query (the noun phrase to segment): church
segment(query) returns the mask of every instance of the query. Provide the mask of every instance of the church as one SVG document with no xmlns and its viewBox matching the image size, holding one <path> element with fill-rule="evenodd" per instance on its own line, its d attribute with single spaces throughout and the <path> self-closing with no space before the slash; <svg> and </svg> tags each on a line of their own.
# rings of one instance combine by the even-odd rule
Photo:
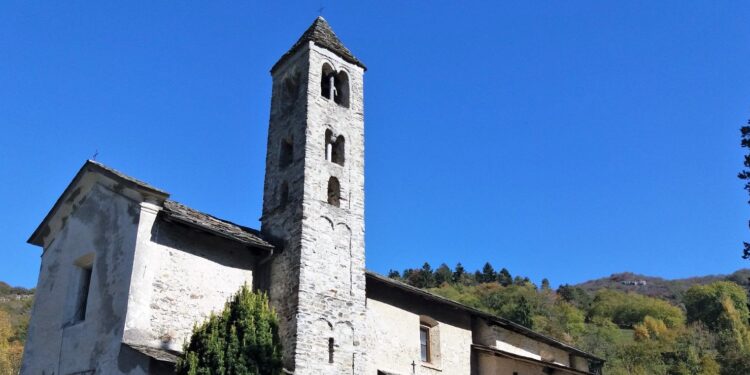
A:
<svg viewBox="0 0 750 375">
<path fill-rule="evenodd" d="M 279 318 L 285 373 L 301 375 L 335 374 L 372 375 L 442 374 L 447 375 L 566 375 L 601 374 L 603 359 L 504 319 L 365 270 L 364 124 L 363 79 L 366 68 L 338 38 L 323 18 L 319 16 L 272 68 L 272 90 L 262 211 L 259 230 L 220 219 L 169 199 L 171 194 L 95 161 L 86 161 L 27 242 L 41 248 L 41 266 L 21 371 L 24 375 L 169 374 L 193 327 L 212 312 L 221 310 L 228 298 L 244 284 L 266 292 Z"/>
</svg>

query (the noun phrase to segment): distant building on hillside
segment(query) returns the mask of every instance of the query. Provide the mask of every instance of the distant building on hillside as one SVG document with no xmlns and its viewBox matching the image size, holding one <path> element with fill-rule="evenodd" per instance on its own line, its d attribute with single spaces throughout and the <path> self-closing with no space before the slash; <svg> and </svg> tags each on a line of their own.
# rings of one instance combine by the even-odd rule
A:
<svg viewBox="0 0 750 375">
<path fill-rule="evenodd" d="M 621 281 L 622 286 L 623 285 L 630 286 L 645 286 L 648 284 L 646 280 L 623 280 L 625 281 Z"/>
</svg>

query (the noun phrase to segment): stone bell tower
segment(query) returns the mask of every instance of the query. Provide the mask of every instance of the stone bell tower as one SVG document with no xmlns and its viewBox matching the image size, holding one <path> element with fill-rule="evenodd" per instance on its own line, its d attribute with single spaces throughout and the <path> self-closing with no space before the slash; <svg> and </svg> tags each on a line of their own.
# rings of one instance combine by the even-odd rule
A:
<svg viewBox="0 0 750 375">
<path fill-rule="evenodd" d="M 268 289 L 272 304 L 279 315 L 285 367 L 298 375 L 315 374 L 362 374 L 365 370 L 364 334 L 365 328 L 364 149 L 363 75 L 366 68 L 340 41 L 323 18 L 319 16 L 295 44 L 272 68 L 273 87 L 268 139 L 262 222 L 262 232 L 279 243 L 277 254 L 269 263 Z"/>
</svg>

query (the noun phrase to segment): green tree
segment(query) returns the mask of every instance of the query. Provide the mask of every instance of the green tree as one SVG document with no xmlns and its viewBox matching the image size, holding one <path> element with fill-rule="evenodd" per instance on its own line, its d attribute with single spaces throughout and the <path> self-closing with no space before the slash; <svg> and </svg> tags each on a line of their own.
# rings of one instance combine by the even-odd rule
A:
<svg viewBox="0 0 750 375">
<path fill-rule="evenodd" d="M 550 283 L 548 279 L 546 278 L 544 278 L 541 282 L 541 289 L 544 290 L 550 290 Z"/>
<path fill-rule="evenodd" d="M 589 309 L 593 301 L 593 297 L 587 292 L 582 288 L 566 284 L 558 287 L 557 293 L 562 299 L 572 304 L 580 309 L 585 311 Z"/>
<path fill-rule="evenodd" d="M 497 281 L 503 286 L 508 286 L 512 284 L 513 283 L 513 279 L 510 273 L 506 268 L 502 268 L 498 273 L 497 277 Z"/>
<path fill-rule="evenodd" d="M 465 269 L 461 263 L 457 263 L 452 276 L 452 281 L 455 283 L 459 283 L 463 281 L 465 273 Z"/>
<path fill-rule="evenodd" d="M 725 329 L 730 329 L 731 321 L 726 319 L 720 319 L 727 316 L 727 308 L 724 302 L 730 303 L 738 315 L 737 319 L 746 323 L 750 317 L 750 312 L 748 309 L 748 298 L 745 290 L 735 283 L 724 281 L 720 281 L 706 285 L 702 285 L 691 287 L 685 294 L 683 299 L 687 312 L 687 316 L 688 322 L 700 321 L 713 331 L 719 331 Z"/>
<path fill-rule="evenodd" d="M 574 344 L 581 336 L 584 332 L 585 328 L 585 314 L 574 306 L 565 301 L 558 299 L 549 307 L 543 307 L 537 310 L 537 315 L 532 317 L 534 329 L 549 336 L 553 337 L 570 344 Z"/>
<path fill-rule="evenodd" d="M 399 272 L 399 271 L 391 269 L 388 273 L 388 278 L 395 279 L 399 280 L 401 276 Z"/>
<path fill-rule="evenodd" d="M 443 262 L 439 267 L 435 270 L 434 275 L 435 286 L 439 287 L 444 283 L 448 283 L 452 281 L 453 273 L 449 266 Z"/>
<path fill-rule="evenodd" d="M 479 284 L 484 283 L 483 278 L 481 271 L 477 270 L 473 273 L 473 279 L 475 283 Z"/>
<path fill-rule="evenodd" d="M 412 285 L 421 288 L 431 288 L 435 286 L 434 276 L 433 271 L 429 263 L 425 262 L 421 269 L 417 270 L 414 274 L 413 281 Z"/>
<path fill-rule="evenodd" d="M 670 375 L 719 375 L 721 368 L 717 360 L 716 341 L 716 336 L 706 328 L 703 324 L 698 322 L 690 325 L 680 332 L 676 338 L 672 354 L 667 361 Z"/>
<path fill-rule="evenodd" d="M 266 294 L 252 292 L 245 284 L 227 303 L 221 314 L 212 314 L 206 322 L 194 328 L 190 341 L 185 344 L 182 355 L 176 365 L 177 374 L 186 375 L 252 375 L 281 374 L 282 369 L 280 340 L 278 334 L 278 318 L 270 308 Z"/>
<path fill-rule="evenodd" d="M 496 281 L 497 275 L 492 265 L 488 262 L 487 261 L 483 267 L 481 274 L 481 278 L 476 281 L 483 283 L 487 283 Z"/>
<path fill-rule="evenodd" d="M 494 314 L 510 320 L 533 329 L 533 317 L 536 315 L 547 315 L 542 310 L 544 306 L 544 298 L 536 291 L 534 287 L 528 284 L 522 285 L 514 285 L 507 287 L 498 286 L 500 285 L 494 283 L 490 284 L 482 284 L 488 286 L 483 289 L 478 289 L 483 304 L 487 310 Z"/>
<path fill-rule="evenodd" d="M 667 302 L 662 300 L 633 293 L 625 293 L 613 290 L 605 290 L 598 291 L 588 313 L 590 319 L 597 316 L 604 317 L 610 319 L 616 324 L 622 327 L 632 327 L 636 324 L 641 322 L 648 316 L 661 320 L 670 328 L 678 327 L 683 325 L 685 319 L 684 314 L 681 309 Z"/>
<path fill-rule="evenodd" d="M 444 297 L 471 307 L 472 307 L 490 312 L 484 306 L 481 301 L 479 295 L 476 291 L 477 286 L 473 286 L 456 283 L 450 284 L 446 283 L 441 286 L 432 289 L 429 291 Z"/>
</svg>

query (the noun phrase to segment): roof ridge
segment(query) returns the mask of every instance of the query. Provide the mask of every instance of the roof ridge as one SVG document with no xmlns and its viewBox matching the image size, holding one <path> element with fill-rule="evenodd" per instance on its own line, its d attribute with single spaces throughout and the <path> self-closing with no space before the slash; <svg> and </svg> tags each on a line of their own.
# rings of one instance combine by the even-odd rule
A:
<svg viewBox="0 0 750 375">
<path fill-rule="evenodd" d="M 273 72 L 299 48 L 311 41 L 321 47 L 329 50 L 348 62 L 361 67 L 365 70 L 367 69 L 365 65 L 353 55 L 351 51 L 345 46 L 337 36 L 328 23 L 322 16 L 318 16 L 313 22 L 305 31 L 295 43 L 274 65 L 271 70 Z"/>
<path fill-rule="evenodd" d="M 244 230 L 257 234 L 261 234 L 260 230 L 229 220 L 218 217 L 214 215 L 197 209 L 187 205 L 181 202 L 171 199 L 165 199 L 165 204 L 167 201 L 173 204 L 176 204 L 188 210 L 204 215 L 221 222 L 232 225 L 236 226 Z"/>
</svg>

